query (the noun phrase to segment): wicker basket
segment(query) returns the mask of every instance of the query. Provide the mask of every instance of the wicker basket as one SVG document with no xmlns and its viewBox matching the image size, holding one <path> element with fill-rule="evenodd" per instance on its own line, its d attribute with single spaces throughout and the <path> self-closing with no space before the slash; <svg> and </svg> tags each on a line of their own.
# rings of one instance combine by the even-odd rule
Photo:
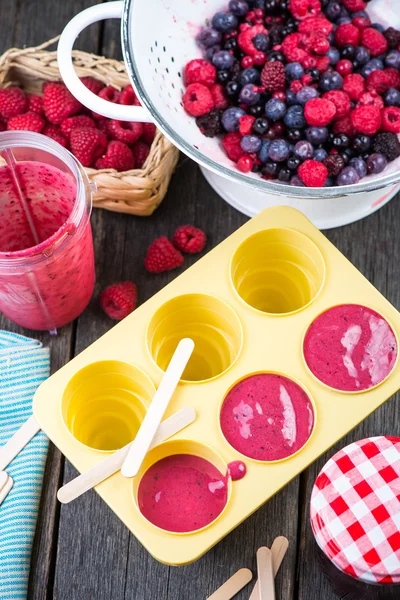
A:
<svg viewBox="0 0 400 600">
<path fill-rule="evenodd" d="M 136 169 L 124 172 L 118 172 L 113 169 L 94 170 L 90 168 L 86 169 L 87 174 L 97 185 L 98 190 L 94 197 L 94 206 L 114 211 L 144 216 L 152 214 L 165 196 L 172 174 L 177 163 L 179 153 L 175 146 L 159 132 L 157 132 L 148 157 L 142 169 Z M 22 49 L 10 49 L 0 57 L 0 87 L 7 87 L 11 85 L 19 85 L 27 92 L 41 93 L 43 81 L 56 81 L 60 80 L 56 57 L 56 52 L 50 52 L 45 49 L 56 42 L 57 37 L 37 47 Z M 79 76 L 92 76 L 106 84 L 121 89 L 129 83 L 124 63 L 80 51 L 74 51 L 73 55 L 76 71 Z"/>
</svg>

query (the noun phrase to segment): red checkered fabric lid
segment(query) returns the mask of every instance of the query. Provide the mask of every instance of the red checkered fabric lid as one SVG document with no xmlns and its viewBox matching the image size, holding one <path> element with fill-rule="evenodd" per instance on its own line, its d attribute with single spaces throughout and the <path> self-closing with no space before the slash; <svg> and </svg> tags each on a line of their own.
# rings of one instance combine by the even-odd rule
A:
<svg viewBox="0 0 400 600">
<path fill-rule="evenodd" d="M 357 579 L 369 583 L 391 584 L 400 583 L 400 438 L 388 437 L 373 437 L 356 442 L 343 449 L 330 459 L 320 473 L 313 488 L 310 507 L 311 525 L 318 545 L 330 560 L 342 571 Z"/>
</svg>

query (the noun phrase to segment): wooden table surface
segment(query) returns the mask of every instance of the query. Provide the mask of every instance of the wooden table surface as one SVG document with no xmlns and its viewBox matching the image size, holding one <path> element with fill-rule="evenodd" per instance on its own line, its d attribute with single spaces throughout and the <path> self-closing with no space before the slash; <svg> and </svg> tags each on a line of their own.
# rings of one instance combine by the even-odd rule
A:
<svg viewBox="0 0 400 600">
<path fill-rule="evenodd" d="M 52 445 L 49 453 L 33 554 L 28 598 L 34 600 L 203 600 L 240 567 L 248 567 L 256 572 L 256 549 L 262 545 L 270 545 L 277 535 L 286 535 L 291 543 L 277 580 L 277 600 L 331 600 L 335 598 L 318 567 L 308 516 L 310 491 L 319 469 L 338 448 L 351 441 L 370 435 L 400 435 L 399 403 L 393 398 L 360 426 L 197 562 L 187 567 L 167 567 L 154 561 L 95 492 L 91 491 L 70 505 L 60 506 L 56 499 L 56 490 L 77 473 Z M 192 161 L 184 158 L 175 174 L 166 199 L 151 218 L 137 218 L 96 210 L 92 217 L 96 256 L 97 285 L 91 305 L 76 322 L 64 328 L 53 338 L 46 334 L 33 334 L 51 348 L 52 370 L 58 369 L 109 329 L 113 324 L 99 309 L 98 296 L 105 286 L 119 280 L 132 280 L 137 283 L 142 303 L 177 275 L 179 271 L 153 276 L 144 271 L 143 260 L 147 246 L 158 235 L 170 235 L 179 224 L 193 223 L 205 230 L 209 238 L 208 249 L 217 244 L 243 224 L 248 218 L 231 208 L 214 193 Z M 377 213 L 362 221 L 327 233 L 329 238 L 396 307 L 400 307 L 399 259 L 400 255 L 400 203 L 396 198 Z M 58 34 L 66 23 L 78 12 L 94 2 L 87 0 L 1 0 L 0 49 L 36 45 Z M 89 29 L 80 36 L 78 48 L 120 59 L 119 22 L 109 22 Z M 0 328 L 29 334 L 1 316 Z M 249 585 L 237 598 L 248 599 L 251 589 Z M 197 258 L 185 260 L 185 269 Z"/>
</svg>

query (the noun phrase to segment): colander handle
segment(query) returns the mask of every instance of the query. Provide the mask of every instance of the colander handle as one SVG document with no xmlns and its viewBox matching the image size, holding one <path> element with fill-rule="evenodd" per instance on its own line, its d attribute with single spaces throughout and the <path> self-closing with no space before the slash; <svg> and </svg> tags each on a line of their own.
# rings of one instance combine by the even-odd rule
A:
<svg viewBox="0 0 400 600">
<path fill-rule="evenodd" d="M 74 69 L 72 58 L 73 46 L 78 35 L 88 26 L 99 21 L 112 18 L 121 19 L 123 14 L 124 1 L 115 1 L 93 6 L 84 10 L 73 18 L 64 29 L 59 40 L 57 53 L 58 65 L 62 78 L 70 91 L 82 104 L 97 113 L 110 118 L 125 121 L 150 122 L 152 120 L 149 114 L 144 108 L 139 106 L 123 105 L 112 103 L 95 95 L 81 82 Z"/>
</svg>

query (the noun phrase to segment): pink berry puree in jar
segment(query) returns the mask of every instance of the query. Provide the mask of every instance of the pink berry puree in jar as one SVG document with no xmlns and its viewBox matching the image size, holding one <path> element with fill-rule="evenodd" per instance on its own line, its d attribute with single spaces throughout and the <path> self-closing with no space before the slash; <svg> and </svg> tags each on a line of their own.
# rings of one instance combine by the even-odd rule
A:
<svg viewBox="0 0 400 600">
<path fill-rule="evenodd" d="M 21 326 L 35 330 L 48 330 L 52 332 L 78 317 L 86 307 L 93 293 L 95 279 L 93 245 L 90 222 L 91 202 L 91 186 L 81 166 L 72 155 L 54 141 L 39 134 L 24 132 L 0 132 L 0 310 L 9 318 Z"/>
</svg>

